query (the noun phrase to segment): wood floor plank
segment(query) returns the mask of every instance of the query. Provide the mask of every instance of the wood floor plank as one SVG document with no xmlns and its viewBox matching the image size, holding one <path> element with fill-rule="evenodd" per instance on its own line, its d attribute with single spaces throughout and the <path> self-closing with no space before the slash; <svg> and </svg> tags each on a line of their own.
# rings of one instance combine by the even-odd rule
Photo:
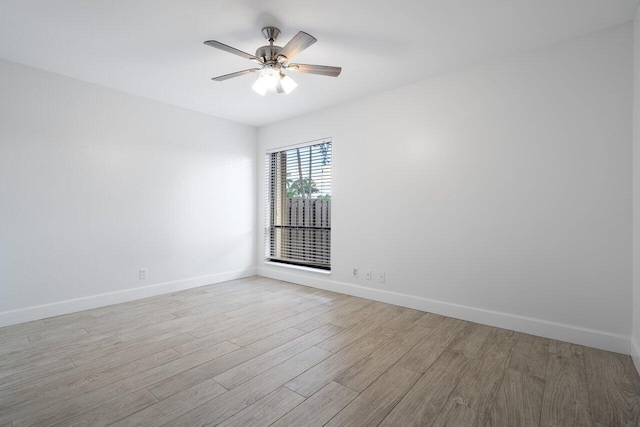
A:
<svg viewBox="0 0 640 427">
<path fill-rule="evenodd" d="M 487 427 L 510 427 L 514 426 L 531 427 L 540 425 L 540 418 L 544 388 L 544 381 L 537 377 L 523 373 L 519 369 L 511 368 L 507 370 L 498 394 L 493 408 L 488 418 Z"/>
<path fill-rule="evenodd" d="M 464 404 L 454 400 L 449 404 L 447 406 L 432 425 L 432 427 L 484 427 L 486 420 L 486 415 L 480 412 L 466 406 Z"/>
<path fill-rule="evenodd" d="M 198 315 L 216 313 L 223 313 L 246 307 L 246 304 L 238 302 L 229 302 L 221 301 L 218 297 L 214 301 L 201 305 L 192 306 L 171 312 L 171 314 L 177 317 L 181 317 Z"/>
<path fill-rule="evenodd" d="M 217 397 L 226 392 L 226 390 L 218 384 L 211 380 L 206 380 L 202 382 L 149 407 L 124 418 L 113 424 L 113 426 L 124 427 L 129 427 L 145 425 L 148 426 L 160 426 Z"/>
<path fill-rule="evenodd" d="M 84 357 L 80 354 L 71 356 L 71 360 L 78 366 L 84 365 L 90 362 L 92 365 L 107 366 L 122 364 L 166 350 L 171 349 L 177 346 L 190 342 L 195 341 L 194 337 L 188 334 L 178 334 L 157 341 L 149 342 L 145 342 L 140 344 L 128 346 L 128 348 L 114 352 L 106 351 L 104 355 L 91 359 Z"/>
<path fill-rule="evenodd" d="M 239 323 L 244 319 L 233 319 L 222 313 L 198 316 L 187 316 L 164 322 L 140 327 L 130 328 L 124 330 L 119 330 L 117 336 L 124 341 L 137 341 L 158 336 L 164 333 L 172 335 L 183 333 L 192 333 L 194 330 L 203 329 L 211 330 L 217 328 L 230 327 L 230 323 L 235 322 L 235 324 Z"/>
<path fill-rule="evenodd" d="M 248 283 L 244 284 L 238 283 L 238 284 L 215 288 L 207 289 L 198 294 L 191 294 L 187 292 L 181 292 L 171 295 L 171 300 L 176 307 L 166 310 L 178 317 L 183 317 L 198 313 L 200 309 L 212 303 L 215 308 L 215 303 L 222 300 L 232 301 L 235 304 L 245 304 L 249 302 L 248 298 L 257 294 L 261 294 L 271 287 L 267 285 L 254 284 Z M 192 309 L 194 309 L 193 313 L 188 312 Z M 230 309 L 241 308 L 239 306 Z"/>
<path fill-rule="evenodd" d="M 585 367 L 582 347 L 575 345 L 552 340 L 546 374 L 540 425 L 546 427 L 581 426 L 589 426 L 593 424 L 591 416 Z"/>
<path fill-rule="evenodd" d="M 346 347 L 337 353 L 332 355 L 322 362 L 290 381 L 286 386 L 292 390 L 303 396 L 308 397 L 315 393 L 343 372 L 365 357 L 375 349 L 394 336 L 397 332 L 384 328 L 380 328 L 373 331 L 358 341 Z"/>
<path fill-rule="evenodd" d="M 584 356 L 583 351 L 583 346 L 571 343 L 561 341 L 553 339 L 549 339 L 549 352 L 552 353 L 565 356 L 575 356 L 582 360 L 583 360 Z"/>
<path fill-rule="evenodd" d="M 94 308 L 96 309 L 85 310 L 61 315 L 47 318 L 41 320 L 40 322 L 44 325 L 51 327 L 62 327 L 68 324 L 73 323 L 77 321 L 86 321 L 84 320 L 95 318 L 94 313 L 97 313 L 98 308 Z M 119 307 L 123 307 L 122 306 L 118 304 Z"/>
<path fill-rule="evenodd" d="M 225 315 L 232 317 L 261 316 L 266 315 L 298 305 L 303 298 L 291 299 L 293 298 L 277 298 L 273 297 L 273 300 L 267 301 L 262 301 L 247 305 L 241 308 L 230 311 L 225 311 Z M 294 314 L 298 312 L 292 310 Z M 288 290 L 286 293 L 290 293 Z"/>
<path fill-rule="evenodd" d="M 296 407 L 306 399 L 285 387 L 280 387 L 273 392 L 249 406 L 224 422 L 219 426 L 224 427 L 243 427 L 247 426 L 258 427 L 262 426 L 266 427 L 271 425 L 280 418 Z"/>
<path fill-rule="evenodd" d="M 14 367 L 17 362 L 24 362 L 24 355 L 38 356 L 49 359 L 55 358 L 56 353 L 43 355 L 42 352 L 53 352 L 57 350 L 58 354 L 60 348 L 69 347 L 70 345 L 77 344 L 88 341 L 93 342 L 100 338 L 89 334 L 79 338 L 74 338 L 70 340 L 29 342 L 25 335 L 26 342 L 20 343 L 14 342 L 3 343 L 0 347 L 0 370 L 8 366 Z"/>
<path fill-rule="evenodd" d="M 307 427 L 322 426 L 326 423 L 352 401 L 359 394 L 335 382 L 331 382 L 325 386 L 275 423 L 272 427 L 283 427 L 288 426 L 292 427 L 305 426 Z"/>
<path fill-rule="evenodd" d="M 157 399 L 148 391 L 143 389 L 121 397 L 91 410 L 74 416 L 55 425 L 56 426 L 71 426 L 78 427 L 82 426 L 91 427 L 98 427 L 107 426 L 131 414 L 135 413 L 156 403 Z"/>
<path fill-rule="evenodd" d="M 370 355 L 358 362 L 338 376 L 335 381 L 358 392 L 362 392 L 394 364 L 416 344 L 429 334 L 430 330 L 418 325 L 416 325 L 399 334 L 389 341 L 373 351 Z"/>
<path fill-rule="evenodd" d="M 344 329 L 338 325 L 328 324 L 324 326 L 269 351 L 248 361 L 228 370 L 221 374 L 214 377 L 213 379 L 227 389 L 232 389 L 284 361 L 308 349 L 321 342 L 327 338 L 340 332 Z"/>
<path fill-rule="evenodd" d="M 385 327 L 398 331 L 402 331 L 408 328 L 414 324 L 417 320 L 424 316 L 424 312 L 407 308 L 403 308 L 402 313 L 395 317 L 385 324 Z"/>
<path fill-rule="evenodd" d="M 34 332 L 27 335 L 28 340 L 33 343 L 40 342 L 51 342 L 49 341 L 59 342 L 63 340 L 74 340 L 79 337 L 83 337 L 89 334 L 87 330 L 83 328 L 74 328 L 72 329 L 50 330 Z"/>
<path fill-rule="evenodd" d="M 175 349 L 183 355 L 187 355 L 206 347 L 216 345 L 220 342 L 235 338 L 250 331 L 257 329 L 264 325 L 278 321 L 296 314 L 296 312 L 288 309 L 284 309 L 268 315 L 258 317 L 248 320 L 244 318 L 232 318 L 227 321 L 220 322 L 220 324 L 216 326 L 198 329 L 189 333 L 199 338 L 198 340 L 178 346 Z"/>
<path fill-rule="evenodd" d="M 331 308 L 324 304 L 332 300 L 329 298 L 324 298 L 321 300 L 310 300 L 291 307 L 289 308 L 295 311 L 301 313 L 317 307 L 324 307 L 327 311 Z"/>
<path fill-rule="evenodd" d="M 397 307 L 378 302 L 371 303 L 373 304 L 365 306 L 346 315 L 340 317 L 330 322 L 344 328 L 349 328 L 385 310 L 395 310 L 396 314 L 394 315 L 400 314 L 400 309 Z"/>
<path fill-rule="evenodd" d="M 356 297 L 348 295 L 342 295 L 342 297 L 331 301 L 325 304 L 327 306 L 333 308 L 338 308 L 342 306 L 346 305 L 354 301 L 361 299 Z"/>
<path fill-rule="evenodd" d="M 103 387 L 180 358 L 179 354 L 173 350 L 169 349 L 141 359 L 100 372 L 95 373 L 70 382 L 63 380 L 45 389 L 38 387 L 27 390 L 21 390 L 17 393 L 13 393 L 6 398 L 3 396 L 0 405 L 0 415 L 18 418 L 24 417 L 38 411 L 46 409 Z"/>
<path fill-rule="evenodd" d="M 76 366 L 71 359 L 66 358 L 55 362 L 40 366 L 35 366 L 4 377 L 0 378 L 0 392 L 4 389 L 31 382 L 50 376 L 57 373 L 75 368 Z"/>
<path fill-rule="evenodd" d="M 22 351 L 16 353 L 9 356 L 6 355 L 0 358 L 0 377 L 4 377 L 10 375 L 38 366 L 55 363 L 79 353 L 87 351 L 101 351 L 101 349 L 107 348 L 120 342 L 118 338 L 114 336 L 89 336 L 78 341 L 67 342 L 53 348 L 49 347 L 45 348 L 35 347 L 30 345 L 25 347 Z"/>
<path fill-rule="evenodd" d="M 352 299 L 348 303 L 332 309 L 331 311 L 315 317 L 297 325 L 296 328 L 306 332 L 310 332 L 313 330 L 325 325 L 325 324 L 333 322 L 350 313 L 363 307 L 373 304 L 372 301 L 357 299 Z"/>
<path fill-rule="evenodd" d="M 640 421 L 640 408 L 632 385 L 628 377 L 622 355 L 592 348 L 584 347 L 584 354 L 585 364 L 589 389 L 591 412 L 593 420 L 603 424 L 619 426 L 636 426 Z"/>
<path fill-rule="evenodd" d="M 223 312 L 229 312 L 262 301 L 266 302 L 273 301 L 273 296 L 275 289 L 271 285 L 265 284 L 257 284 L 253 285 L 233 287 L 220 290 L 208 290 L 203 293 L 196 296 L 187 295 L 178 301 L 181 305 L 180 310 L 175 310 L 171 313 L 179 317 L 189 316 L 201 312 L 206 312 L 213 310 L 220 313 L 219 307 Z M 238 304 L 242 305 L 233 307 Z"/>
<path fill-rule="evenodd" d="M 109 333 L 115 329 L 125 329 L 130 328 L 134 329 L 138 327 L 161 323 L 165 321 L 175 320 L 177 317 L 170 313 L 162 311 L 152 311 L 148 312 L 136 312 L 126 316 L 122 315 L 106 319 L 101 319 L 82 325 L 84 330 L 91 334 L 100 334 Z"/>
<path fill-rule="evenodd" d="M 159 401 L 164 400 L 183 391 L 188 389 L 205 381 L 210 378 L 198 367 L 196 367 L 184 371 L 148 387 L 147 388 Z"/>
<path fill-rule="evenodd" d="M 265 353 L 305 334 L 295 328 L 291 328 L 271 336 L 252 344 L 212 360 L 203 364 L 198 367 L 208 378 L 212 378 L 264 353 Z"/>
<path fill-rule="evenodd" d="M 202 405 L 171 421 L 172 425 L 214 425 L 226 420 L 267 395 L 284 384 L 292 378 L 300 374 L 328 357 L 332 354 L 316 347 L 311 348 L 293 357 L 247 382 Z"/>
<path fill-rule="evenodd" d="M 449 345 L 448 350 L 452 352 L 458 352 L 468 358 L 473 358 L 477 355 L 488 338 L 492 331 L 492 327 L 468 322 L 465 322 L 465 326 Z"/>
<path fill-rule="evenodd" d="M 329 422 L 327 426 L 335 427 L 350 426 L 348 427 L 365 426 L 376 426 L 386 417 L 393 408 L 404 396 L 410 388 L 411 388 L 422 375 L 394 365 L 369 387 L 352 401 Z"/>
<path fill-rule="evenodd" d="M 451 318 L 447 318 L 435 326 L 430 334 L 412 348 L 398 363 L 398 365 L 407 369 L 420 373 L 424 373 L 431 365 L 444 351 L 462 330 L 466 325 L 464 321 Z"/>
<path fill-rule="evenodd" d="M 70 355 L 64 359 L 75 358 L 74 365 L 78 365 L 78 369 L 72 369 L 63 374 L 53 375 L 56 372 L 51 372 L 48 377 L 41 379 L 37 384 L 41 389 L 51 383 L 62 378 L 68 379 L 72 376 L 82 376 L 94 373 L 99 370 L 106 370 L 120 365 L 149 355 L 152 353 L 143 348 L 147 345 L 151 345 L 164 339 L 170 340 L 155 347 L 156 351 L 165 350 L 174 345 L 189 339 L 188 337 L 162 336 L 152 339 L 143 340 L 137 345 L 122 342 L 116 339 L 107 341 L 99 340 L 96 345 L 96 350 L 90 350 L 82 351 L 83 345 L 78 345 L 78 350 L 72 347 L 67 350 Z M 133 349 L 142 347 L 142 351 L 127 352 L 120 354 L 117 352 L 126 349 Z M 40 369 L 40 365 L 35 364 L 27 367 L 29 371 Z M 108 355 L 115 355 L 113 358 Z M 108 345 L 108 349 L 103 346 Z M 82 355 L 89 354 L 85 357 Z"/>
<path fill-rule="evenodd" d="M 494 328 L 477 356 L 471 362 L 464 375 L 456 387 L 450 399 L 475 410 L 482 414 L 490 414 L 507 368 L 511 354 L 518 338 L 518 334 L 512 331 Z"/>
<path fill-rule="evenodd" d="M 7 326 L 0 328 L 0 339 L 5 339 L 16 336 L 26 336 L 30 333 L 43 330 L 46 326 L 46 323 L 42 320 L 34 320 L 36 321 L 25 322 L 20 324 Z"/>
<path fill-rule="evenodd" d="M 294 327 L 299 324 L 325 313 L 331 310 L 331 308 L 323 305 L 321 305 L 295 315 L 248 332 L 237 337 L 230 339 L 230 341 L 242 347 L 246 346 L 266 337 L 290 328 Z"/>
<path fill-rule="evenodd" d="M 331 352 L 335 353 L 339 351 L 343 348 L 358 340 L 378 327 L 383 326 L 388 329 L 387 324 L 393 319 L 402 313 L 401 308 L 394 306 L 387 307 L 376 311 L 374 315 L 363 319 L 359 322 L 350 326 L 343 326 L 351 324 L 348 322 L 339 325 L 348 328 L 341 333 L 326 339 L 317 346 Z"/>
<path fill-rule="evenodd" d="M 448 317 L 431 313 L 424 313 L 415 323 L 420 326 L 430 329 L 434 329 Z"/>
<path fill-rule="evenodd" d="M 69 356 L 76 365 L 80 366 L 97 363 L 95 361 L 100 359 L 105 360 L 109 359 L 109 365 L 113 365 L 115 362 L 111 361 L 109 356 L 116 354 L 124 355 L 127 360 L 126 354 L 131 350 L 143 348 L 146 346 L 155 345 L 155 343 L 166 340 L 174 341 L 176 336 L 180 336 L 184 343 L 195 339 L 194 337 L 184 334 L 170 332 L 155 335 L 134 340 L 126 340 L 119 338 L 105 345 L 91 346 L 79 351 L 75 352 Z M 177 343 L 172 345 L 179 345 Z"/>
<path fill-rule="evenodd" d="M 458 353 L 445 351 L 407 393 L 382 422 L 379 426 L 427 426 L 432 424 L 447 402 L 451 394 L 466 371 L 470 360 Z"/>
<path fill-rule="evenodd" d="M 22 347 L 30 342 L 27 336 L 25 335 L 17 335 L 15 336 L 10 336 L 2 338 L 2 343 L 4 348 L 6 348 L 10 346 L 14 346 L 18 348 Z"/>
<path fill-rule="evenodd" d="M 23 425 L 27 426 L 39 423 L 48 424 L 54 424 L 68 418 L 66 414 L 83 412 L 136 390 L 147 387 L 174 375 L 197 366 L 231 351 L 238 347 L 230 343 L 225 342 L 220 344 L 158 366 L 93 391 L 84 393 L 64 402 L 39 411 L 31 412 L 26 416 L 14 422 L 15 425 Z"/>
<path fill-rule="evenodd" d="M 531 375 L 537 378 L 544 380 L 546 373 L 546 365 L 548 360 L 549 346 L 550 339 L 548 339 L 526 334 L 520 334 L 518 341 L 514 349 L 510 362 L 509 367 L 525 374 Z"/>
<path fill-rule="evenodd" d="M 23 352 L 29 347 L 33 348 L 37 346 L 29 342 L 28 337 L 27 339 L 26 335 L 15 338 L 11 337 L 4 339 L 7 341 L 0 341 L 3 344 L 0 347 L 0 357 L 5 359 L 17 353 Z"/>
</svg>

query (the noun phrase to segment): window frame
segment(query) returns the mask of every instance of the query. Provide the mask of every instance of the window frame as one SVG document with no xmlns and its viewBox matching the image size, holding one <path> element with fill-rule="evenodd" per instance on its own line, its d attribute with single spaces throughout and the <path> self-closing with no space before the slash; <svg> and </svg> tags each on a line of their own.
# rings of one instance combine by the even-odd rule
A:
<svg viewBox="0 0 640 427">
<path fill-rule="evenodd" d="M 333 154 L 333 143 L 332 138 L 324 138 L 302 143 L 265 150 L 265 186 L 264 263 L 295 269 L 327 274 L 331 274 L 331 206 Z M 323 176 L 320 180 L 323 186 L 328 187 L 329 198 L 298 197 L 300 198 L 287 197 L 287 152 L 329 143 L 329 171 L 328 178 Z M 285 206 L 288 199 L 290 207 L 294 199 L 304 207 L 303 225 L 291 226 L 291 211 L 287 211 Z M 311 226 L 308 221 L 318 221 L 315 207 L 318 202 L 320 209 L 327 208 L 320 219 L 322 226 Z M 315 164 L 318 154 L 309 152 L 309 162 Z M 292 237 L 293 229 L 302 233 L 304 237 Z M 320 246 L 315 238 L 311 239 L 307 232 L 313 236 L 322 236 Z M 293 257 L 281 256 L 287 250 L 291 253 Z M 305 256 L 307 260 L 294 259 L 296 256 Z M 323 263 L 311 262 L 310 260 L 320 259 Z M 311 248 L 310 255 L 300 252 L 307 251 Z M 283 156 L 279 159 L 273 156 L 278 154 Z M 277 230 L 286 230 L 290 233 L 282 231 L 278 234 Z M 307 240 L 313 240 L 313 244 L 308 244 Z M 305 187 L 303 177 L 301 188 Z M 280 256 L 275 255 L 278 251 Z"/>
</svg>

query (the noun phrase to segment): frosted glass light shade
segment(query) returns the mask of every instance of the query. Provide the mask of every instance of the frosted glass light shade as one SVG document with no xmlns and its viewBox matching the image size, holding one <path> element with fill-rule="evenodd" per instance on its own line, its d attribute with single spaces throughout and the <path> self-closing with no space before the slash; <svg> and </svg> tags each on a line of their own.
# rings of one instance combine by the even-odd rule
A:
<svg viewBox="0 0 640 427">
<path fill-rule="evenodd" d="M 281 74 L 281 80 L 280 80 L 282 87 L 286 94 L 288 94 L 292 92 L 297 86 L 297 84 L 293 79 L 288 76 Z"/>
<path fill-rule="evenodd" d="M 260 76 L 254 83 L 251 88 L 257 93 L 263 96 L 265 95 L 268 89 L 268 82 L 266 82 L 264 76 Z"/>
</svg>

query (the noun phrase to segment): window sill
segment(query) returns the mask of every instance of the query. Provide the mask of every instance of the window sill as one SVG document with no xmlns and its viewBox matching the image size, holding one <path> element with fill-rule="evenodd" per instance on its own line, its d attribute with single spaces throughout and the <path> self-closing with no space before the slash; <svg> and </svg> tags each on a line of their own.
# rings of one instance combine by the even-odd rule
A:
<svg viewBox="0 0 640 427">
<path fill-rule="evenodd" d="M 318 269 L 310 267 L 300 266 L 289 264 L 275 262 L 265 261 L 264 262 L 265 265 L 281 267 L 291 269 L 306 271 L 314 273 L 329 275 L 331 274 L 331 271 L 329 270 Z"/>
</svg>

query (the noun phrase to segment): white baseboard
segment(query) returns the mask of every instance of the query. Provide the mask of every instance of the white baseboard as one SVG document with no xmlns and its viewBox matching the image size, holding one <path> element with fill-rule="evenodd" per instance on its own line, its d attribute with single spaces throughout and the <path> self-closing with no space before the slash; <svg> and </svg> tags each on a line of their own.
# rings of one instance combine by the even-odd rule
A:
<svg viewBox="0 0 640 427">
<path fill-rule="evenodd" d="M 262 276 L 341 293 L 438 314 L 496 327 L 527 333 L 533 335 L 564 341 L 629 355 L 631 351 L 631 338 L 627 336 L 523 316 L 455 304 L 404 294 L 345 283 L 331 280 L 321 275 L 301 274 L 268 267 L 257 267 L 257 274 Z"/>
<path fill-rule="evenodd" d="M 240 278 L 256 275 L 256 268 L 245 269 L 227 272 L 156 284 L 96 295 L 9 311 L 0 313 L 0 327 L 71 313 L 85 310 L 134 300 L 179 291 Z"/>
<path fill-rule="evenodd" d="M 631 343 L 631 356 L 637 371 L 640 372 L 640 346 L 638 342 L 632 337 L 630 341 Z"/>
</svg>

